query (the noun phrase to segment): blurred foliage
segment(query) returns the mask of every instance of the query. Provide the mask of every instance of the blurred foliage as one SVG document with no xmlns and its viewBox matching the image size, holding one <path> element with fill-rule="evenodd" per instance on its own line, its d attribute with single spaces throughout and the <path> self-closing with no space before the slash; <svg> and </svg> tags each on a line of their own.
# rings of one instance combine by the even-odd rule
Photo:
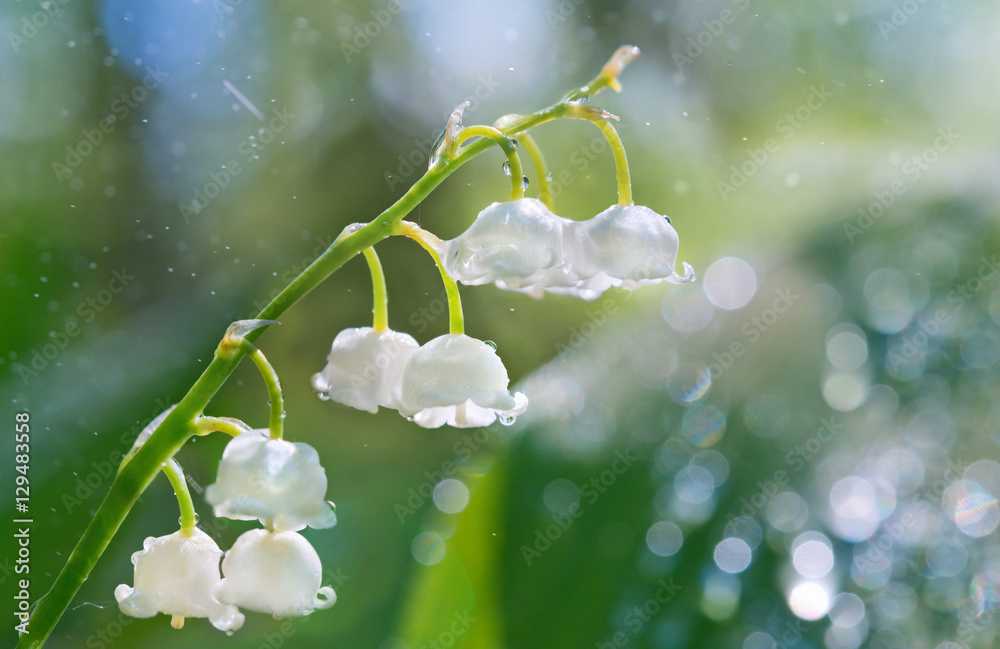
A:
<svg viewBox="0 0 1000 649">
<path fill-rule="evenodd" d="M 174 646 L 308 647 L 327 644 L 384 649 L 431 646 L 498 647 L 980 647 L 994 646 L 1000 575 L 995 516 L 1000 492 L 998 382 L 1000 278 L 994 273 L 973 292 L 968 284 L 1000 249 L 997 226 L 997 7 L 988 3 L 839 0 L 833 3 L 590 1 L 488 3 L 212 0 L 31 3 L 24 0 L 0 8 L 9 46 L 0 50 L 0 273 L 5 317 L 0 320 L 0 377 L 8 413 L 32 412 L 32 597 L 43 594 L 104 494 L 117 459 L 148 420 L 185 394 L 231 320 L 249 317 L 351 222 L 370 220 L 406 190 L 426 163 L 426 150 L 456 103 L 470 98 L 467 124 L 543 107 L 592 76 L 618 44 L 635 43 L 644 55 L 623 74 L 623 93 L 600 95 L 594 102 L 619 116 L 638 202 L 670 215 L 681 237 L 681 254 L 704 278 L 696 284 L 610 293 L 593 304 L 550 297 L 539 301 L 487 287 L 463 288 L 468 333 L 495 341 L 513 380 L 528 389 L 533 408 L 512 428 L 420 430 L 391 411 L 373 416 L 319 401 L 308 385 L 337 331 L 370 318 L 370 282 L 363 261 L 352 262 L 293 309 L 260 342 L 286 386 L 288 438 L 314 444 L 324 462 L 341 523 L 331 532 L 308 532 L 340 597 L 334 609 L 284 623 L 254 614 L 228 639 L 198 619 L 174 632 L 163 617 L 136 621 L 119 615 L 112 590 L 132 577 L 129 557 L 147 537 L 175 530 L 176 505 L 165 479 L 153 482 L 51 638 L 49 647 Z M 557 182 L 559 214 L 588 219 L 614 200 L 613 163 L 596 128 L 560 122 L 537 130 Z M 391 324 L 424 342 L 447 328 L 438 271 L 412 242 L 392 240 L 379 247 L 389 282 Z M 457 235 L 486 204 L 505 196 L 500 152 L 492 151 L 457 172 L 411 216 L 445 239 Z M 809 530 L 823 535 L 836 562 L 821 583 L 830 595 L 854 592 L 866 606 L 862 622 L 803 621 L 790 609 L 796 538 Z M 180 452 L 205 529 L 225 549 L 249 524 L 214 519 L 199 492 L 213 481 L 224 439 L 202 437 Z M 254 368 L 245 363 L 221 391 L 209 412 L 264 425 L 267 397 Z M 753 300 L 733 311 L 712 305 L 706 269 L 724 256 L 745 260 L 754 277 Z M 427 497 L 442 476 L 463 480 L 472 496 L 461 514 L 444 514 Z M 715 548 L 726 538 L 749 538 L 753 562 L 737 575 L 720 570 Z M 727 529 L 779 470 L 788 472 L 787 496 Z M 585 486 L 610 471 L 619 452 L 636 457 L 603 493 Z M 653 531 L 656 523 L 673 523 L 684 541 L 671 555 Z M 802 297 L 762 328 L 778 290 Z M 916 512 L 914 498 L 943 479 L 950 490 Z M 861 360 L 856 367 L 829 340 L 844 333 Z M 812 453 L 822 419 L 843 427 Z M 857 478 L 845 506 L 831 492 L 851 475 Z M 840 508 L 867 503 L 870 508 L 845 523 Z M 933 332 L 920 328 L 941 309 L 949 318 Z M 14 447 L 6 443 L 0 473 L 9 479 Z M 7 560 L 0 575 L 12 598 L 15 579 Z M 745 351 L 723 367 L 735 341 Z M 947 474 L 950 461 L 975 475 Z M 656 608 L 647 621 L 632 609 Z"/>
</svg>

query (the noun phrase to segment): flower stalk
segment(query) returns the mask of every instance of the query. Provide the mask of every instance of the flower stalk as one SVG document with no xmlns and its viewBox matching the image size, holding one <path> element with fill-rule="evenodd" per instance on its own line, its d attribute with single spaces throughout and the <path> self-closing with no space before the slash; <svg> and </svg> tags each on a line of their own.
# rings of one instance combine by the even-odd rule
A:
<svg viewBox="0 0 1000 649">
<path fill-rule="evenodd" d="M 510 201 L 515 201 L 524 197 L 525 180 L 519 156 L 514 145 L 509 138 L 496 128 L 482 125 L 466 127 L 462 130 L 458 139 L 459 146 L 468 139 L 474 137 L 481 137 L 489 139 L 501 147 L 507 158 L 507 162 L 504 168 L 511 178 L 511 184 Z"/>
<path fill-rule="evenodd" d="M 554 198 L 552 190 L 552 178 L 547 164 L 540 148 L 533 136 L 526 132 L 519 134 L 518 141 L 523 143 L 525 149 L 531 159 L 539 185 L 539 199 L 545 206 L 554 211 Z"/>
<path fill-rule="evenodd" d="M 445 289 L 449 308 L 449 332 L 453 334 L 464 334 L 464 318 L 459 290 L 457 283 L 446 270 L 441 259 L 439 251 L 443 248 L 443 242 L 434 234 L 424 230 L 414 223 L 407 221 L 401 221 L 396 226 L 394 234 L 405 236 L 415 241 L 429 253 L 440 272 Z"/>
<path fill-rule="evenodd" d="M 368 247 L 363 252 L 371 273 L 373 289 L 373 329 L 378 332 L 382 332 L 388 330 L 388 298 L 384 273 L 379 259 L 373 247 Z"/>
<path fill-rule="evenodd" d="M 177 461 L 172 458 L 164 465 L 162 470 L 172 485 L 177 498 L 180 511 L 180 518 L 181 532 L 190 537 L 196 529 L 198 519 L 182 468 Z"/>
</svg>

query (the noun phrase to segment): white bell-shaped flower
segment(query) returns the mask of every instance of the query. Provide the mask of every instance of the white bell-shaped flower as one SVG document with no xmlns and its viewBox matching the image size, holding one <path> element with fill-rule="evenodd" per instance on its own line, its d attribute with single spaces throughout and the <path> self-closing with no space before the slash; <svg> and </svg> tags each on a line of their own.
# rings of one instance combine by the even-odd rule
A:
<svg viewBox="0 0 1000 649">
<path fill-rule="evenodd" d="M 294 532 L 275 532 L 257 528 L 242 534 L 222 560 L 223 578 L 212 592 L 219 601 L 254 611 L 271 614 L 276 618 L 300 617 L 310 614 L 315 609 L 325 609 L 336 603 L 336 594 L 330 586 L 321 587 L 322 565 L 316 551 L 304 537 Z"/>
<path fill-rule="evenodd" d="M 398 405 L 402 369 L 409 357 L 420 346 L 409 334 L 388 330 L 379 332 L 370 327 L 344 329 L 335 338 L 324 369 L 313 376 L 312 383 L 314 388 L 321 396 L 358 409 L 374 412 L 381 406 L 396 409 Z"/>
<path fill-rule="evenodd" d="M 274 529 L 285 531 L 296 531 L 308 526 L 315 528 L 327 528 L 336 524 L 336 516 L 330 503 L 324 499 L 327 486 L 326 475 L 315 450 L 307 444 L 268 438 L 268 430 L 251 430 L 233 438 L 226 447 L 219 465 L 217 480 L 205 492 L 206 499 L 214 508 L 215 515 L 240 520 L 259 519 Z"/>
<path fill-rule="evenodd" d="M 595 290 L 608 284 L 630 290 L 642 285 L 661 282 L 682 283 L 695 280 L 695 272 L 685 261 L 683 277 L 674 271 L 679 247 L 679 237 L 667 218 L 646 207 L 614 205 L 588 221 L 579 223 L 573 241 L 563 241 L 572 269 L 583 281 L 581 285 L 591 283 L 590 289 Z"/>
<path fill-rule="evenodd" d="M 431 340 L 414 353 L 404 370 L 399 412 L 426 428 L 436 428 L 446 424 L 459 428 L 487 426 L 499 416 L 506 423 L 526 410 L 528 401 L 523 392 L 512 395 L 508 390 L 509 378 L 506 370 L 493 347 L 463 334 L 447 334 Z"/>
<path fill-rule="evenodd" d="M 180 531 L 158 538 L 150 537 L 145 540 L 142 550 L 133 554 L 134 574 L 134 588 L 122 583 L 115 590 L 115 596 L 122 612 L 132 617 L 147 618 L 164 613 L 172 616 L 172 624 L 176 629 L 182 626 L 186 617 L 207 617 L 215 627 L 224 631 L 238 630 L 243 624 L 244 618 L 236 606 L 221 603 L 213 597 L 212 590 L 220 581 L 219 562 L 222 552 L 214 541 L 202 531 L 195 529 L 190 536 Z"/>
<path fill-rule="evenodd" d="M 472 226 L 458 237 L 445 243 L 442 258 L 446 272 L 458 281 L 468 285 L 478 285 L 497 282 L 507 288 L 518 289 L 536 284 L 540 273 L 562 264 L 563 225 L 573 222 L 554 215 L 539 199 L 523 198 L 518 200 L 492 204 L 480 212 Z"/>
</svg>

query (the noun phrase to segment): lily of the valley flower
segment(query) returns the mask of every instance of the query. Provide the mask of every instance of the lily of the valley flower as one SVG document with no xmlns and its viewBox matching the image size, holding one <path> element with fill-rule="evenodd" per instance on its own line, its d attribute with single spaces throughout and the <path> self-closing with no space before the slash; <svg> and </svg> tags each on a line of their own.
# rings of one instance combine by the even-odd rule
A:
<svg viewBox="0 0 1000 649">
<path fill-rule="evenodd" d="M 614 205 L 588 221 L 578 223 L 573 241 L 565 241 L 573 270 L 582 280 L 581 285 L 591 284 L 587 288 L 596 289 L 606 285 L 632 290 L 639 286 L 664 281 L 677 284 L 693 281 L 696 277 L 693 268 L 685 262 L 683 277 L 674 271 L 679 245 L 679 237 L 667 218 L 646 207 Z"/>
<path fill-rule="evenodd" d="M 554 215 L 535 198 L 504 203 L 495 203 L 481 212 L 476 221 L 464 234 L 444 244 L 444 266 L 449 275 L 466 284 L 482 284 L 493 282 L 501 289 L 522 292 L 539 299 L 545 292 L 594 300 L 611 286 L 632 290 L 639 286 L 661 282 L 682 283 L 695 280 L 695 273 L 687 263 L 683 264 L 684 276 L 674 271 L 680 239 L 667 218 L 646 207 L 614 205 L 588 221 L 576 222 Z"/>
<path fill-rule="evenodd" d="M 326 475 L 315 450 L 308 444 L 269 438 L 267 429 L 249 431 L 235 437 L 228 443 L 221 459 L 216 482 L 208 487 L 205 493 L 206 500 L 213 505 L 215 515 L 240 520 L 260 519 L 265 525 L 277 530 L 296 531 L 308 526 L 315 528 L 328 528 L 336 524 L 336 517 L 331 504 L 324 499 L 327 486 Z"/>
<path fill-rule="evenodd" d="M 219 562 L 222 552 L 213 540 L 205 533 L 197 529 L 189 536 L 180 531 L 158 538 L 150 537 L 146 539 L 142 550 L 133 554 L 134 574 L 134 588 L 122 583 L 115 589 L 115 596 L 123 613 L 138 618 L 152 617 L 158 613 L 165 613 L 172 616 L 172 626 L 182 628 L 185 617 L 206 617 L 217 628 L 224 631 L 235 631 L 243 625 L 244 617 L 235 606 L 221 603 L 213 597 L 212 590 L 220 581 Z"/>
<path fill-rule="evenodd" d="M 221 602 L 272 615 L 276 618 L 298 617 L 310 614 L 315 609 L 325 609 L 336 603 L 336 594 L 330 586 L 321 587 L 322 565 L 317 553 L 305 538 L 294 532 L 279 532 L 257 529 L 242 534 L 222 560 L 223 578 L 214 589 L 213 594 Z"/>
<path fill-rule="evenodd" d="M 399 412 L 426 428 L 437 428 L 447 423 L 455 428 L 489 426 L 498 416 L 506 422 L 527 409 L 527 398 L 522 392 L 512 395 L 508 390 L 509 379 L 505 367 L 492 346 L 463 334 L 447 334 L 431 340 L 414 353 L 404 369 Z"/>
<path fill-rule="evenodd" d="M 400 377 L 407 358 L 420 346 L 409 334 L 388 330 L 380 332 L 370 327 L 344 329 L 335 338 L 324 369 L 312 377 L 313 388 L 322 396 L 355 408 L 376 413 L 379 407 L 398 408 Z"/>
<path fill-rule="evenodd" d="M 480 212 L 472 226 L 458 237 L 445 243 L 442 259 L 446 270 L 450 276 L 467 285 L 476 285 L 499 282 L 512 289 L 518 289 L 536 284 L 539 276 L 549 269 L 562 265 L 563 226 L 573 222 L 554 215 L 539 199 L 523 198 L 518 200 L 492 204 Z"/>
</svg>

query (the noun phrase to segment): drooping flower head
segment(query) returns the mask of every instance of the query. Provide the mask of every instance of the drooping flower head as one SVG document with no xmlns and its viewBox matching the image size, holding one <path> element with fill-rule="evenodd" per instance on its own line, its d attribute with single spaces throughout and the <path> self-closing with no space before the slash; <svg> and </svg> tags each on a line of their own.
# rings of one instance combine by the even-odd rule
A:
<svg viewBox="0 0 1000 649">
<path fill-rule="evenodd" d="M 674 271 L 679 247 L 679 237 L 667 218 L 646 207 L 614 205 L 591 219 L 578 224 L 573 241 L 564 241 L 571 266 L 584 283 L 588 281 L 598 286 L 608 284 L 631 290 L 639 286 L 661 282 L 683 283 L 695 280 L 695 273 L 689 264 L 683 263 L 685 273 L 682 277 Z"/>
<path fill-rule="evenodd" d="M 242 534 L 222 560 L 223 578 L 213 591 L 216 598 L 221 602 L 272 615 L 276 618 L 298 617 L 310 614 L 315 609 L 325 609 L 336 603 L 336 594 L 330 586 L 321 587 L 322 565 L 317 553 L 305 538 L 294 532 L 279 532 L 257 529 Z"/>
<path fill-rule="evenodd" d="M 538 199 L 523 198 L 518 200 L 492 204 L 480 212 L 472 226 L 458 237 L 445 243 L 442 259 L 447 273 L 456 280 L 468 285 L 478 285 L 497 282 L 514 289 L 538 283 L 536 278 L 545 271 L 562 264 L 562 242 L 564 225 L 572 222 L 555 215 Z"/>
<path fill-rule="evenodd" d="M 220 581 L 219 562 L 222 552 L 214 541 L 202 531 L 196 529 L 189 536 L 180 531 L 158 538 L 150 537 L 145 540 L 142 550 L 133 554 L 134 574 L 134 588 L 122 583 L 115 589 L 115 596 L 122 612 L 133 617 L 148 618 L 162 612 L 172 616 L 172 624 L 176 629 L 182 626 L 186 617 L 207 617 L 215 627 L 224 631 L 238 630 L 243 624 L 244 618 L 236 606 L 223 604 L 213 597 L 212 590 Z"/>
<path fill-rule="evenodd" d="M 327 486 L 326 475 L 315 450 L 307 444 L 268 438 L 268 430 L 251 430 L 233 438 L 226 447 L 220 463 L 216 482 L 208 487 L 205 493 L 206 500 L 213 506 L 215 515 L 240 520 L 258 520 L 276 530 L 296 531 L 308 526 L 315 528 L 327 528 L 336 524 L 336 517 L 331 504 L 324 499 Z"/>
<path fill-rule="evenodd" d="M 522 392 L 512 395 L 508 390 L 509 379 L 505 367 L 492 346 L 463 334 L 447 334 L 431 340 L 414 353 L 404 369 L 399 412 L 426 428 L 436 428 L 446 424 L 459 428 L 487 426 L 499 416 L 504 419 L 513 418 L 527 409 L 527 398 Z"/>
<path fill-rule="evenodd" d="M 314 375 L 312 381 L 314 389 L 322 396 L 355 408 L 376 413 L 379 406 L 396 409 L 398 405 L 402 369 L 409 357 L 420 346 L 409 334 L 388 330 L 379 332 L 370 327 L 344 329 L 334 339 L 324 370 Z"/>
</svg>

